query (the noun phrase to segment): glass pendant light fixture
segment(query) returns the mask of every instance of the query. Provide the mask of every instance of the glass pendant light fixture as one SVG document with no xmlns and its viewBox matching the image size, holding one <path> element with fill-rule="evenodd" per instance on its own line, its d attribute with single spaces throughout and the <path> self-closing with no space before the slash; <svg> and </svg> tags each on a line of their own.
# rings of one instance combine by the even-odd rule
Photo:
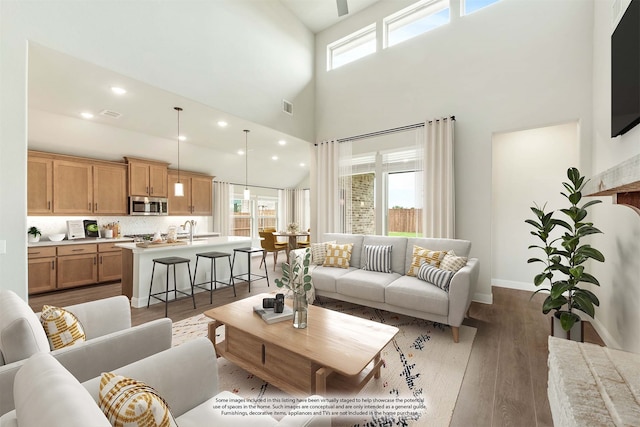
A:
<svg viewBox="0 0 640 427">
<path fill-rule="evenodd" d="M 248 188 L 248 133 L 251 131 L 246 129 L 242 131 L 246 132 L 245 133 L 245 183 L 244 196 L 244 200 L 250 200 L 250 192 Z"/>
<path fill-rule="evenodd" d="M 184 187 L 180 180 L 180 113 L 183 109 L 180 107 L 173 107 L 177 111 L 178 135 L 177 139 L 178 143 L 178 181 L 174 185 L 174 195 L 177 197 L 184 197 Z"/>
</svg>

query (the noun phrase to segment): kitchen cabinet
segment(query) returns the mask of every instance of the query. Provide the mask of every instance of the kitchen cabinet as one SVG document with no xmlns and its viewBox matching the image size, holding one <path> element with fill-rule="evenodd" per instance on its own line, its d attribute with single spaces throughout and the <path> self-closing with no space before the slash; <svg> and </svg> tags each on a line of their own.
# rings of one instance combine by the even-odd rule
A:
<svg viewBox="0 0 640 427">
<path fill-rule="evenodd" d="M 105 215 L 127 215 L 127 165 L 120 165 L 93 164 L 93 213 Z"/>
<path fill-rule="evenodd" d="M 102 243 L 98 245 L 98 281 L 101 282 L 122 280 L 122 249 L 115 246 L 115 243 Z"/>
<path fill-rule="evenodd" d="M 58 214 L 91 214 L 93 210 L 92 165 L 86 162 L 67 160 L 61 160 L 53 159 L 53 213 Z"/>
<path fill-rule="evenodd" d="M 57 253 L 57 289 L 72 287 L 89 284 L 93 284 L 98 282 L 98 257 L 96 244 L 82 244 L 76 245 L 58 246 Z"/>
<path fill-rule="evenodd" d="M 129 157 L 124 157 L 128 164 L 129 182 L 129 196 L 137 196 L 167 197 L 167 171 L 168 163 Z"/>
<path fill-rule="evenodd" d="M 127 165 L 123 163 L 110 162 L 56 154 L 33 151 L 29 151 L 28 160 L 28 215 L 84 215 L 89 214 L 112 215 L 127 215 Z"/>
<path fill-rule="evenodd" d="M 28 293 L 32 294 L 56 290 L 56 247 L 42 247 L 40 248 L 28 248 Z"/>
<path fill-rule="evenodd" d="M 205 216 L 212 215 L 212 183 L 213 177 L 190 172 L 180 171 L 180 180 L 183 184 L 184 190 L 184 197 L 176 197 L 173 193 L 174 184 L 178 181 L 178 172 L 174 170 L 169 170 L 168 181 L 170 190 L 168 210 L 170 215 L 196 215 Z"/>
<path fill-rule="evenodd" d="M 28 160 L 28 165 L 27 170 L 28 174 L 27 181 L 28 186 L 27 190 L 28 208 L 28 215 L 52 214 L 53 182 L 53 160 L 48 158 L 37 157 L 29 155 Z"/>
</svg>

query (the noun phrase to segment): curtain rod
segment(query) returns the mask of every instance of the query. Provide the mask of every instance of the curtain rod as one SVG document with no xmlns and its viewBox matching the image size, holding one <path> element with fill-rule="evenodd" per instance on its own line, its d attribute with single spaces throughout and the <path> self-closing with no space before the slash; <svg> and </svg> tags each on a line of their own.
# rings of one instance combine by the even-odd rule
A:
<svg viewBox="0 0 640 427">
<path fill-rule="evenodd" d="M 361 139 L 365 139 L 388 134 L 406 131 L 417 128 L 424 127 L 426 123 L 422 122 L 421 123 L 417 123 L 389 129 L 363 134 L 358 135 L 344 138 L 340 138 L 335 141 L 340 142 L 352 141 Z M 450 120 L 455 121 L 455 116 L 451 116 L 450 117 L 446 117 L 442 120 L 452 119 Z M 427 122 L 432 123 L 433 119 Z M 437 118 L 436 121 L 440 121 Z"/>
<path fill-rule="evenodd" d="M 248 187 L 262 188 L 267 189 L 282 190 L 283 188 L 272 187 L 266 186 L 254 185 L 246 184 L 247 188 Z M 229 182 L 229 184 L 234 185 L 241 186 L 245 186 L 245 184 L 235 183 Z"/>
</svg>

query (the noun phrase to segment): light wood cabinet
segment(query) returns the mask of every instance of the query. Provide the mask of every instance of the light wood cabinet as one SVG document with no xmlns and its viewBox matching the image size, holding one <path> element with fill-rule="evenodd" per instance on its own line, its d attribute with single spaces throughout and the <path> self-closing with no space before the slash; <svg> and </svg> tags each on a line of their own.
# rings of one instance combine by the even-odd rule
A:
<svg viewBox="0 0 640 427">
<path fill-rule="evenodd" d="M 28 248 L 28 293 L 32 294 L 51 291 L 56 289 L 56 247 L 44 247 L 42 248 Z"/>
<path fill-rule="evenodd" d="M 167 170 L 168 164 L 163 162 L 158 162 L 150 160 L 125 157 L 128 165 L 129 179 L 129 196 L 138 196 L 167 197 Z"/>
<path fill-rule="evenodd" d="M 27 196 L 28 202 L 28 215 L 52 214 L 53 192 L 53 159 L 28 156 Z"/>
<path fill-rule="evenodd" d="M 98 281 L 101 282 L 121 280 L 122 276 L 122 249 L 115 246 L 115 243 L 102 243 L 98 245 Z"/>
<path fill-rule="evenodd" d="M 168 210 L 170 215 L 194 215 L 207 216 L 212 214 L 212 183 L 213 177 L 189 172 L 180 171 L 180 180 L 183 184 L 184 190 L 184 197 L 176 197 L 173 193 L 174 184 L 178 181 L 178 172 L 174 170 L 169 170 L 168 181 L 170 190 L 169 195 L 169 203 Z"/>
<path fill-rule="evenodd" d="M 110 162 L 35 151 L 29 151 L 28 162 L 28 215 L 82 215 L 89 214 L 112 215 L 127 215 L 127 165 L 123 163 Z"/>
<path fill-rule="evenodd" d="M 58 246 L 57 288 L 66 288 L 89 284 L 93 284 L 98 282 L 98 257 L 96 244 L 78 245 Z"/>
<path fill-rule="evenodd" d="M 90 163 L 62 160 L 53 160 L 53 190 L 54 194 L 53 203 L 53 212 L 56 214 L 91 214 L 93 211 L 92 166 Z"/>
<path fill-rule="evenodd" d="M 126 165 L 109 165 L 97 164 L 93 166 L 93 213 L 105 215 L 127 215 L 127 169 Z"/>
</svg>

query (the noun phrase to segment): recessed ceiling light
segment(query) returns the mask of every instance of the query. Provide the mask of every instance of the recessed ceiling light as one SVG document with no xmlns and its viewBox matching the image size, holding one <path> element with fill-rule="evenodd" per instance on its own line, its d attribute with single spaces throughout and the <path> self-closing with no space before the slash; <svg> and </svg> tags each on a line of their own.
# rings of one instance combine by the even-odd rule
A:
<svg viewBox="0 0 640 427">
<path fill-rule="evenodd" d="M 286 145 L 286 141 L 284 140 L 280 140 L 278 141 L 279 145 L 283 145 L 282 146 Z"/>
<path fill-rule="evenodd" d="M 242 150 L 238 150 L 237 153 L 239 155 L 243 155 L 246 153 Z"/>
<path fill-rule="evenodd" d="M 187 138 L 184 136 L 180 135 L 179 137 L 178 135 L 178 139 L 181 141 L 185 141 Z"/>
<path fill-rule="evenodd" d="M 87 119 L 91 119 L 95 116 L 92 113 L 88 112 L 83 112 L 80 114 L 83 118 Z"/>
<path fill-rule="evenodd" d="M 217 122 L 217 124 L 219 127 L 223 127 L 223 128 L 227 126 L 229 124 L 225 121 L 221 120 Z"/>
<path fill-rule="evenodd" d="M 300 163 L 300 166 L 303 167 L 305 166 L 305 163 Z"/>
<path fill-rule="evenodd" d="M 119 95 L 123 95 L 127 93 L 127 92 L 124 88 L 113 86 L 112 88 L 111 86 L 111 91 L 115 94 Z"/>
<path fill-rule="evenodd" d="M 272 155 L 272 160 L 278 160 L 278 156 L 274 155 L 273 157 Z"/>
</svg>

